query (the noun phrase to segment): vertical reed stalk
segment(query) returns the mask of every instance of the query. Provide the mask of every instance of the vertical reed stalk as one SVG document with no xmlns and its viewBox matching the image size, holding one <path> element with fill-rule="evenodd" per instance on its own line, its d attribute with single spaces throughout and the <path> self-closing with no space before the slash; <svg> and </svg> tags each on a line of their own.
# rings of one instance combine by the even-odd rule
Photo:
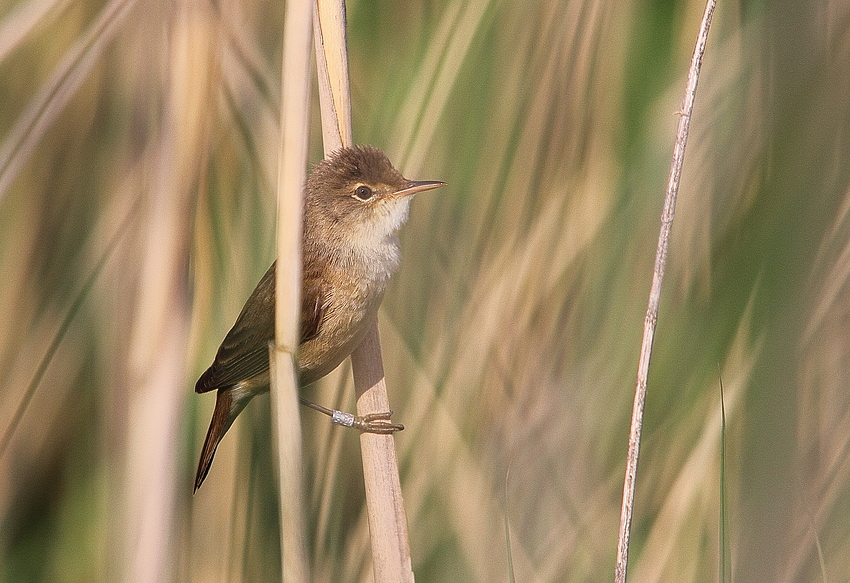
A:
<svg viewBox="0 0 850 583">
<path fill-rule="evenodd" d="M 185 364 L 189 332 L 188 282 L 186 268 L 189 254 L 193 200 L 208 149 L 209 123 L 205 106 L 210 100 L 218 73 L 216 22 L 206 1 L 192 1 L 170 7 L 164 26 L 152 23 L 153 31 L 167 34 L 162 55 L 165 68 L 161 74 L 164 106 L 161 119 L 161 134 L 146 153 L 151 172 L 143 199 L 140 263 L 129 260 L 124 263 L 126 279 L 137 282 L 138 292 L 129 336 L 126 373 L 122 379 L 128 404 L 126 424 L 126 457 L 121 497 L 122 507 L 115 528 L 120 534 L 122 581 L 145 583 L 169 582 L 179 554 L 173 542 L 178 538 L 178 488 L 182 486 L 179 447 L 185 402 Z"/>
<path fill-rule="evenodd" d="M 644 326 L 635 391 L 624 484 L 614 583 L 626 583 L 630 529 L 633 512 L 637 465 L 639 453 L 642 423 L 646 396 L 648 371 L 657 319 L 670 235 L 674 218 L 676 202 L 700 69 L 716 1 L 708 0 L 706 6 L 691 63 L 679 121 L 662 215 L 652 282 Z"/>
<path fill-rule="evenodd" d="M 297 382 L 294 358 L 299 338 L 298 312 L 300 303 L 301 273 L 302 195 L 307 157 L 310 99 L 310 50 L 312 9 L 310 0 L 290 0 L 286 4 L 281 82 L 281 129 L 279 147 L 277 193 L 278 207 L 277 227 L 276 320 L 275 346 L 270 347 L 272 423 L 278 460 L 282 574 L 286 583 L 304 583 L 311 580 L 306 552 L 302 463 L 302 442 Z"/>
<path fill-rule="evenodd" d="M 362 433 L 361 448 L 375 583 L 400 583 L 413 581 L 407 522 L 403 501 L 393 436 Z M 340 147 L 353 145 L 348 67 L 345 34 L 345 6 L 343 0 L 317 0 L 316 44 L 325 155 Z M 352 353 L 351 357 L 359 415 L 390 411 L 383 369 L 379 335 L 376 321 L 358 348 Z"/>
</svg>

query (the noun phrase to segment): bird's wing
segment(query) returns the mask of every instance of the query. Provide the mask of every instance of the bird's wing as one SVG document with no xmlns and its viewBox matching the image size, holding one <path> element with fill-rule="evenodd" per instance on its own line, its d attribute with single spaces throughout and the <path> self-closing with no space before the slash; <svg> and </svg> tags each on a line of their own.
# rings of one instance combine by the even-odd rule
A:
<svg viewBox="0 0 850 583">
<path fill-rule="evenodd" d="M 268 356 L 268 344 L 274 338 L 275 298 L 275 266 L 274 262 L 261 280 L 247 301 L 235 323 L 226 336 L 218 350 L 214 362 L 198 380 L 195 389 L 199 393 L 230 386 L 242 381 L 248 380 L 267 371 L 269 367 Z"/>
<path fill-rule="evenodd" d="M 308 273 L 303 273 L 300 322 L 300 344 L 315 338 L 319 335 L 328 305 L 328 296 L 326 283 L 319 268 L 315 268 Z"/>
<path fill-rule="evenodd" d="M 268 371 L 268 344 L 274 339 L 275 321 L 275 275 L 276 263 L 273 263 L 250 296 L 238 318 L 218 349 L 214 362 L 197 381 L 195 389 L 198 393 L 231 386 L 241 381 L 245 381 Z M 321 275 L 322 269 L 317 265 L 311 272 L 303 274 L 302 299 L 300 325 L 300 344 L 318 336 L 328 305 L 327 285 Z"/>
</svg>

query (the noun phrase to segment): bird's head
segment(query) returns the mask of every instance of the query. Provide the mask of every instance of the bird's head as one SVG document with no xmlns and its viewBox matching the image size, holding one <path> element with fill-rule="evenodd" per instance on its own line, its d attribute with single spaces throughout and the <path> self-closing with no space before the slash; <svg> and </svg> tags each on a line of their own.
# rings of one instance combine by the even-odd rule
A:
<svg viewBox="0 0 850 583">
<path fill-rule="evenodd" d="M 415 193 L 444 186 L 442 181 L 414 181 L 404 178 L 380 149 L 368 146 L 359 146 L 339 149 L 315 166 L 307 180 L 305 196 L 305 229 L 321 229 L 325 237 L 341 238 L 363 245 L 382 242 L 392 235 L 407 219 L 410 200 Z"/>
</svg>

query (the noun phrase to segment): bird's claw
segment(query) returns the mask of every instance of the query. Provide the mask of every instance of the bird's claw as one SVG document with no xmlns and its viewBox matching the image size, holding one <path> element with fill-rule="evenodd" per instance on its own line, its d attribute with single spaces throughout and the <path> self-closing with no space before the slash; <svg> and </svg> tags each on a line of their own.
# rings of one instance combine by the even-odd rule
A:
<svg viewBox="0 0 850 583">
<path fill-rule="evenodd" d="M 391 434 L 399 431 L 404 430 L 404 425 L 399 423 L 391 423 L 392 410 L 387 412 L 373 413 L 362 416 L 358 416 L 356 420 L 355 427 L 362 432 L 378 434 Z"/>
<path fill-rule="evenodd" d="M 377 434 L 391 434 L 403 430 L 404 425 L 390 422 L 392 411 L 373 413 L 361 416 L 356 416 L 349 413 L 334 411 L 332 417 L 333 423 L 357 429 L 362 432 Z"/>
</svg>

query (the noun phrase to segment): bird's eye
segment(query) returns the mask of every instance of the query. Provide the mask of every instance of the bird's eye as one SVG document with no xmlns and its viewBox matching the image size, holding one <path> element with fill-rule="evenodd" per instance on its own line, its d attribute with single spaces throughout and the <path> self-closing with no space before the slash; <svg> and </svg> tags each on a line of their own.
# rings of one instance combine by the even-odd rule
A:
<svg viewBox="0 0 850 583">
<path fill-rule="evenodd" d="M 364 185 L 359 185 L 356 189 L 353 196 L 363 201 L 369 200 L 373 196 L 373 192 L 369 187 Z"/>
</svg>

